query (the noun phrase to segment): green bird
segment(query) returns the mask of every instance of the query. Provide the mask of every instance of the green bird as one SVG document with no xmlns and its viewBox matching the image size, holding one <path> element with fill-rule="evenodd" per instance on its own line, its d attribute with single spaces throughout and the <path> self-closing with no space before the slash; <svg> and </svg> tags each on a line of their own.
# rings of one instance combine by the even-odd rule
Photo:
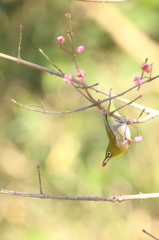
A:
<svg viewBox="0 0 159 240">
<path fill-rule="evenodd" d="M 104 115 L 104 121 L 107 134 L 109 139 L 109 143 L 107 148 L 105 158 L 103 161 L 102 166 L 104 167 L 110 159 L 117 157 L 123 154 L 128 148 L 131 143 L 131 139 L 130 141 L 131 136 L 129 128 L 127 124 L 125 123 L 123 123 L 118 120 L 113 118 L 113 117 L 106 115 Z M 109 103 L 108 110 L 111 112 L 115 110 L 115 107 L 112 100 L 110 100 Z M 119 116 L 121 115 L 116 112 L 114 113 Z M 111 95 L 111 90 L 110 92 L 110 97 Z"/>
</svg>

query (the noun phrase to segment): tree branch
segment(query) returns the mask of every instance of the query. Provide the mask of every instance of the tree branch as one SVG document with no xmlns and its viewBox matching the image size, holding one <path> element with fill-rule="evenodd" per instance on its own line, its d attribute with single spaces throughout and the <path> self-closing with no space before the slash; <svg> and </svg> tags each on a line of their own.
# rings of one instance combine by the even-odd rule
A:
<svg viewBox="0 0 159 240">
<path fill-rule="evenodd" d="M 159 193 L 153 193 L 141 194 L 143 193 L 132 195 L 123 195 L 107 197 L 98 197 L 94 196 L 90 197 L 82 196 L 64 196 L 56 195 L 44 194 L 28 193 L 13 191 L 8 190 L 0 189 L 0 194 L 4 194 L 18 196 L 35 198 L 48 199 L 68 200 L 85 201 L 98 201 L 117 202 L 121 202 L 129 200 L 143 200 L 155 198 L 159 198 Z"/>
<path fill-rule="evenodd" d="M 55 75 L 62 78 L 64 74 L 58 72 L 54 70 L 46 68 L 42 66 L 26 61 L 25 60 L 13 57 L 12 56 L 1 53 L 0 52 L 0 57 L 16 62 L 20 64 L 23 64 L 27 66 L 32 67 L 41 71 L 44 71 L 50 73 L 51 75 Z M 115 99 L 121 102 L 126 103 L 132 102 L 124 98 L 120 97 L 121 96 L 138 87 L 139 86 L 135 85 L 134 86 L 121 93 L 117 95 L 113 95 L 111 99 Z M 109 96 L 109 92 L 97 87 L 96 86 L 84 83 L 85 87 L 93 90 L 96 92 L 103 94 L 107 96 Z M 131 103 L 130 106 L 134 107 L 139 110 L 142 111 L 145 107 L 139 104 L 133 103 Z M 159 75 L 156 76 L 152 78 L 150 78 L 142 83 L 142 85 L 156 79 L 157 78 L 159 78 Z M 74 78 L 73 77 L 73 82 L 79 84 L 77 85 L 81 85 L 83 88 L 83 83 L 80 81 Z M 103 99 L 105 100 L 100 101 L 100 103 L 107 101 L 107 99 Z M 145 109 L 145 113 L 147 113 L 146 111 Z"/>
<path fill-rule="evenodd" d="M 33 111 L 46 114 L 66 114 L 75 112 L 82 111 L 89 108 L 94 107 L 96 106 L 94 104 L 88 105 L 88 106 L 73 110 L 65 111 L 49 111 L 45 109 L 44 110 L 44 106 L 41 100 L 40 99 L 41 106 L 34 105 L 30 104 L 24 105 L 20 103 L 19 104 L 16 100 L 12 99 L 11 100 L 12 102 L 20 106 L 21 107 L 26 109 L 30 111 Z M 41 110 L 33 108 L 30 107 L 39 107 L 43 109 Z"/>
<path fill-rule="evenodd" d="M 114 0 L 77 0 L 75 1 L 89 2 L 103 3 L 112 3 L 125 2 L 129 0 L 116 0 L 118 1 Z"/>
<path fill-rule="evenodd" d="M 134 86 L 126 90 L 119 94 L 115 95 L 113 95 L 110 99 L 109 97 L 103 100 L 97 102 L 99 107 L 99 111 L 100 109 L 104 114 L 108 114 L 117 119 L 128 124 L 131 123 L 135 124 L 138 123 L 142 123 L 152 119 L 157 116 L 159 116 L 159 111 L 151 109 L 123 98 L 121 96 L 131 91 L 136 88 L 138 88 L 138 85 L 134 85 Z M 115 99 L 131 106 L 134 107 L 139 110 L 142 111 L 144 110 L 145 113 L 148 114 L 147 116 L 139 119 L 129 119 L 117 116 L 115 114 L 111 113 L 106 109 L 105 108 L 100 106 L 100 104 L 106 101 L 108 101 L 111 99 Z M 27 61 L 17 58 L 1 53 L 0 52 L 0 57 L 22 64 L 35 68 L 39 70 L 44 71 L 62 78 L 64 74 L 61 73 L 44 67 Z M 84 83 L 74 78 L 73 77 L 73 82 L 85 88 L 86 89 L 88 88 L 102 94 L 109 96 L 109 92 L 106 91 L 93 85 L 93 86 L 89 84 Z M 20 106 L 26 108 L 29 110 L 46 113 L 69 113 L 86 109 L 95 106 L 94 104 L 86 107 L 84 107 L 78 110 L 67 111 L 59 112 L 47 111 L 35 110 L 27 108 L 26 105 L 23 105 L 18 103 L 16 104 L 22 105 Z M 149 82 L 159 78 L 159 75 L 156 76 L 151 78 L 149 78 L 143 82 L 142 81 L 142 85 Z"/>
<path fill-rule="evenodd" d="M 55 75 L 59 77 L 60 77 L 64 76 L 60 73 L 54 70 L 49 69 L 39 65 L 26 61 L 22 59 L 17 58 L 1 53 L 0 52 L 0 57 L 16 62 L 20 64 L 23 64 L 30 67 L 37 69 L 41 71 L 44 71 L 50 73 L 51 75 Z"/>
</svg>

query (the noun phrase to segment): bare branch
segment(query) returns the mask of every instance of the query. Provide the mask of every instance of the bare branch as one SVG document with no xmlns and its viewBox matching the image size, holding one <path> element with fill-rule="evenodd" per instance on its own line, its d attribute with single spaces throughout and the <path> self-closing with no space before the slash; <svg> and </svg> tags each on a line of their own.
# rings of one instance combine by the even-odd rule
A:
<svg viewBox="0 0 159 240">
<path fill-rule="evenodd" d="M 99 83 L 95 83 L 95 84 L 88 86 L 84 86 L 87 88 L 91 88 L 95 86 L 99 85 Z M 83 88 L 82 86 L 76 86 L 76 88 L 84 89 Z"/>
<path fill-rule="evenodd" d="M 40 169 L 40 165 L 37 165 L 38 174 L 39 186 L 40 190 L 40 194 L 43 194 L 42 187 L 41 174 Z"/>
<path fill-rule="evenodd" d="M 43 54 L 42 55 L 55 67 L 62 75 L 64 75 L 63 71 L 54 63 L 52 62 L 48 56 L 44 53 L 42 49 L 39 49 L 39 52 Z"/>
<path fill-rule="evenodd" d="M 21 47 L 22 39 L 22 25 L 20 25 L 20 34 L 19 39 L 18 52 L 18 59 L 20 60 L 21 57 L 20 56 Z"/>
<path fill-rule="evenodd" d="M 157 116 L 159 116 L 159 111 L 151 109 L 136 103 L 130 101 L 126 99 L 121 97 L 123 95 L 131 91 L 136 88 L 138 88 L 138 85 L 134 85 L 134 86 L 126 90 L 119 94 L 115 95 L 113 95 L 110 99 L 109 97 L 103 100 L 96 102 L 99 103 L 95 106 L 99 106 L 98 108 L 103 111 L 104 114 L 108 114 L 117 119 L 121 121 L 125 122 L 127 121 L 128 125 L 130 122 L 135 124 L 138 123 L 142 123 L 152 119 Z M 106 101 L 110 100 L 111 99 L 115 99 L 122 102 L 134 107 L 139 110 L 142 111 L 144 110 L 146 114 L 148 114 L 146 117 L 138 119 L 132 120 L 124 118 L 125 119 L 120 118 L 120 117 L 110 113 L 107 109 L 103 108 L 103 107 L 100 109 L 101 105 L 100 104 Z M 54 70 L 49 69 L 33 63 L 20 59 L 4 54 L 0 53 L 0 57 L 19 63 L 35 68 L 39 70 L 44 71 L 62 78 L 63 74 L 58 72 Z M 102 94 L 109 96 L 109 92 L 95 86 L 92 87 L 92 85 L 84 83 L 74 78 L 73 77 L 73 82 L 83 86 L 84 86 L 85 89 L 88 88 Z M 94 106 L 94 104 L 80 109 L 79 110 L 67 111 L 60 112 L 46 111 L 46 113 L 69 113 L 77 111 L 80 111 Z M 151 78 L 149 78 L 143 82 L 142 81 L 142 85 L 149 82 L 159 78 L 159 75 L 156 76 Z M 33 110 L 28 108 L 24 105 L 17 103 L 18 104 L 25 108 L 29 110 Z M 38 110 L 34 110 L 40 112 L 44 112 L 45 111 Z"/>
<path fill-rule="evenodd" d="M 116 202 L 121 202 L 129 200 L 143 200 L 150 199 L 159 198 L 159 193 L 153 193 L 141 194 L 143 193 L 132 195 L 123 195 L 107 197 L 98 197 L 94 196 L 90 197 L 82 196 L 63 196 L 57 195 L 43 194 L 27 193 L 14 191 L 6 190 L 0 188 L 0 194 L 4 194 L 11 195 L 27 197 L 35 198 L 50 199 L 68 200 L 83 201 L 99 201 Z"/>
<path fill-rule="evenodd" d="M 140 118 L 145 111 L 145 109 L 143 109 L 139 116 L 138 115 L 137 120 Z"/>
<path fill-rule="evenodd" d="M 119 110 L 123 108 L 128 105 L 129 105 L 134 102 L 138 99 L 142 97 L 142 95 L 141 95 L 137 97 L 128 103 L 127 103 L 120 107 L 115 109 L 115 110 L 110 113 L 114 113 Z M 141 113 L 140 116 L 142 115 Z M 143 111 L 142 112 L 143 114 Z M 138 116 L 138 118 L 139 118 L 139 117 Z"/>
<path fill-rule="evenodd" d="M 114 0 L 77 0 L 75 1 L 89 2 L 103 3 L 112 3 L 125 2 L 129 0 L 116 0 L 118 1 Z"/>
<path fill-rule="evenodd" d="M 70 30 L 67 30 L 67 34 L 69 38 L 71 49 L 71 54 L 73 58 L 72 60 L 74 61 L 77 72 L 80 70 L 79 64 L 77 59 L 76 57 L 75 48 L 73 36 L 74 36 L 72 29 L 71 18 L 71 14 L 65 14 L 66 17 L 68 22 L 68 29 Z"/>
<path fill-rule="evenodd" d="M 59 77 L 63 77 L 64 76 L 60 73 L 50 69 L 44 67 L 30 62 L 26 61 L 25 60 L 16 58 L 2 53 L 0 53 L 0 57 L 16 62 L 20 64 L 23 64 L 30 67 L 37 69 L 41 71 L 44 71 L 50 73 L 51 75 L 55 75 Z"/>
<path fill-rule="evenodd" d="M 1 53 L 0 52 L 0 57 L 13 61 L 18 63 L 23 64 L 30 67 L 36 68 L 36 69 L 50 73 L 51 75 L 55 75 L 62 78 L 63 76 L 64 75 L 54 70 L 50 69 L 44 67 L 27 61 L 20 59 Z M 131 88 L 126 90 L 119 94 L 115 95 L 112 96 L 112 99 L 115 99 L 121 102 L 125 103 L 129 103 L 132 102 L 124 98 L 120 97 L 121 96 L 138 87 L 136 84 L 135 86 L 131 87 Z M 89 84 L 84 83 L 85 87 L 93 90 L 96 92 L 103 94 L 107 96 L 109 96 L 109 92 L 97 87 L 93 86 Z M 149 109 L 148 112 L 147 112 L 145 107 L 139 104 L 133 103 L 131 103 L 130 106 L 134 107 L 139 110 L 141 111 L 144 109 L 145 109 L 145 113 L 149 114 Z M 142 85 L 149 82 L 154 80 L 158 78 L 159 78 L 159 75 L 156 76 L 151 78 L 150 78 L 142 83 Z M 74 78 L 73 77 L 73 82 L 78 84 L 79 85 L 83 85 L 82 82 Z M 105 99 L 101 101 L 99 102 L 101 103 L 106 101 L 109 99 Z"/>
<path fill-rule="evenodd" d="M 26 109 L 30 111 L 33 111 L 46 114 L 65 114 L 81 111 L 95 106 L 94 105 L 94 104 L 88 106 L 73 110 L 65 111 L 49 111 L 45 109 L 43 104 L 41 100 L 40 99 L 40 104 L 41 102 L 42 106 L 39 106 L 31 104 L 24 105 L 20 103 L 19 103 L 13 99 L 11 99 L 12 102 L 20 106 L 21 107 Z M 36 107 L 38 108 L 39 107 L 43 109 L 41 110 L 38 109 L 32 108 L 29 106 Z"/>
<path fill-rule="evenodd" d="M 76 86 L 73 82 L 71 83 L 78 92 L 80 92 L 80 94 L 81 94 L 89 101 L 91 100 L 80 90 L 78 86 Z M 82 88 L 83 90 L 83 87 Z"/>
<path fill-rule="evenodd" d="M 156 240 L 159 240 L 159 239 L 155 237 L 151 234 L 146 231 L 147 230 L 142 230 L 142 231 L 151 237 Z"/>
</svg>

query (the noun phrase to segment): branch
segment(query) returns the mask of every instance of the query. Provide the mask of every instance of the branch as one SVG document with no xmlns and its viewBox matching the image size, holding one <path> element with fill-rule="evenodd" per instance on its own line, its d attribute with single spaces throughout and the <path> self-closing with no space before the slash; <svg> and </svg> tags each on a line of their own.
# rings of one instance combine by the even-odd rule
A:
<svg viewBox="0 0 159 240">
<path fill-rule="evenodd" d="M 0 57 L 16 62 L 20 64 L 23 64 L 30 67 L 43 71 L 50 73 L 51 75 L 55 75 L 59 77 L 60 77 L 64 76 L 62 74 L 58 72 L 44 67 L 30 62 L 26 61 L 22 59 L 17 58 L 1 53 L 0 52 Z"/>
<path fill-rule="evenodd" d="M 142 231 L 151 237 L 156 240 L 159 240 L 159 239 L 154 236 L 146 231 L 146 230 L 143 229 Z"/>
<path fill-rule="evenodd" d="M 34 105 L 30 104 L 24 105 L 20 103 L 19 103 L 13 99 L 11 99 L 12 102 L 20 106 L 21 107 L 26 109 L 30 111 L 33 111 L 46 114 L 66 114 L 75 112 L 82 111 L 89 108 L 94 107 L 96 106 L 94 104 L 88 105 L 88 106 L 73 110 L 65 111 L 49 111 L 45 109 L 43 104 L 41 100 L 40 99 L 41 106 Z M 33 108 L 30 107 L 36 107 L 38 108 L 39 107 L 43 109 L 41 110 Z"/>
<path fill-rule="evenodd" d="M 118 1 L 114 0 L 77 0 L 75 1 L 89 2 L 103 3 L 112 3 L 125 2 L 129 0 L 116 0 Z"/>
<path fill-rule="evenodd" d="M 84 201 L 99 201 L 116 202 L 121 202 L 129 200 L 143 200 L 155 198 L 159 198 L 159 193 L 152 193 L 142 194 L 142 193 L 134 195 L 123 195 L 107 197 L 100 197 L 92 196 L 94 197 L 76 196 L 62 196 L 58 195 L 42 194 L 28 193 L 13 191 L 8 190 L 0 189 L 0 194 L 4 194 L 18 196 L 35 198 L 48 199 L 52 199 L 67 200 Z"/>
<path fill-rule="evenodd" d="M 98 106 L 102 103 L 111 99 L 115 99 L 119 101 L 129 105 L 141 111 L 145 110 L 143 111 L 147 114 L 149 114 L 146 117 L 138 119 L 133 119 L 135 120 L 123 118 L 115 115 L 116 114 L 110 113 L 107 109 L 103 108 L 99 109 L 102 110 L 104 114 L 108 114 L 117 119 L 121 121 L 129 123 L 129 121 L 134 124 L 138 123 L 142 123 L 152 119 L 157 116 L 159 116 L 159 111 L 151 109 L 136 103 L 130 101 L 126 99 L 121 97 L 123 95 L 131 91 L 136 88 L 138 88 L 138 85 L 134 85 L 134 86 L 129 89 L 128 89 L 117 95 L 113 95 L 111 98 L 107 98 L 98 102 Z M 22 64 L 35 68 L 39 70 L 44 71 L 62 78 L 64 74 L 58 72 L 30 62 L 17 58 L 1 53 L 0 52 L 0 57 Z M 84 83 L 74 78 L 73 77 L 73 82 L 77 84 L 85 87 L 95 91 L 96 92 L 109 96 L 109 92 L 95 86 L 93 86 L 89 84 Z M 75 110 L 66 112 L 52 112 L 48 111 L 46 112 L 38 110 L 36 110 L 37 112 L 52 113 L 66 113 L 78 111 L 94 106 L 94 104 L 83 108 L 79 110 Z M 151 78 L 149 78 L 142 83 L 142 85 L 149 82 L 159 78 L 159 75 L 156 76 Z M 23 106 L 24 107 L 25 106 L 21 104 L 21 106 Z M 29 109 L 30 110 L 34 111 L 35 110 Z"/>
<path fill-rule="evenodd" d="M 27 66 L 32 67 L 41 71 L 44 71 L 50 73 L 51 75 L 55 75 L 62 78 L 63 76 L 63 74 L 51 69 L 46 68 L 42 66 L 29 62 L 22 59 L 17 58 L 1 53 L 0 52 L 0 57 L 16 62 L 20 64 L 23 64 Z M 124 103 L 127 103 L 132 102 L 124 98 L 120 97 L 121 96 L 130 91 L 139 87 L 136 85 L 129 89 L 117 95 L 113 95 L 112 98 L 113 100 L 114 98 L 117 100 Z M 109 96 L 109 92 L 95 86 L 93 86 L 89 84 L 84 83 L 86 88 L 88 88 L 93 90 L 96 92 L 103 94 L 107 96 Z M 145 107 L 139 104 L 133 103 L 131 103 L 130 106 L 134 107 L 139 110 L 141 111 L 144 109 L 145 109 L 145 113 L 148 113 L 149 115 L 149 109 L 148 112 L 147 112 Z M 157 78 L 159 78 L 159 75 L 156 76 L 152 78 L 150 78 L 142 83 L 142 85 L 146 83 L 156 79 Z M 79 85 L 83 86 L 83 82 L 82 84 L 81 81 L 78 80 L 74 78 L 73 77 L 73 82 L 78 84 Z M 101 101 L 101 103 L 107 100 L 105 99 Z"/>
</svg>

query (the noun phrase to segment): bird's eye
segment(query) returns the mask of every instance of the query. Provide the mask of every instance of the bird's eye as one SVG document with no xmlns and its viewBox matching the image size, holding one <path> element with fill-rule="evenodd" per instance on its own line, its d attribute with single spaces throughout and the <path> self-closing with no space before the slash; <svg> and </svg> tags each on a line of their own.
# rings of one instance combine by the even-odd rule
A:
<svg viewBox="0 0 159 240">
<path fill-rule="evenodd" d="M 109 157 L 112 155 L 110 151 L 108 151 L 107 154 L 108 158 Z"/>
</svg>

